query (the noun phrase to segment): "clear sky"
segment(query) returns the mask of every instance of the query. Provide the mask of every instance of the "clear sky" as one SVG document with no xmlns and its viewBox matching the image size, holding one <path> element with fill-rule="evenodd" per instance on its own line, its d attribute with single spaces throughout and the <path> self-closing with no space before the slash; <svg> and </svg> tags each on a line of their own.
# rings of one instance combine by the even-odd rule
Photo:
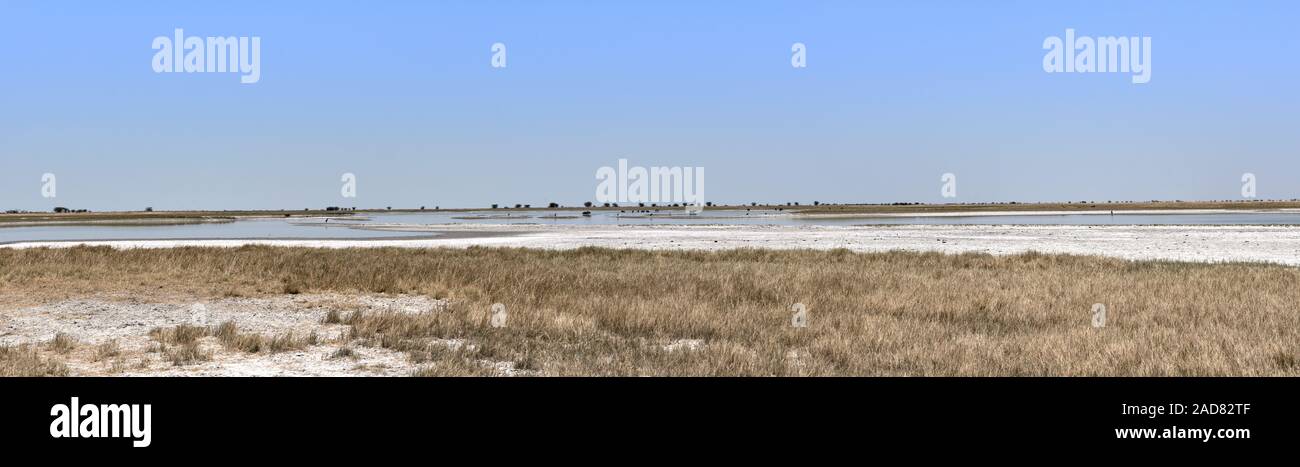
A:
<svg viewBox="0 0 1300 467">
<path fill-rule="evenodd" d="M 88 208 L 93 210 L 357 207 L 474 207 L 493 203 L 576 204 L 594 198 L 596 170 L 626 157 L 632 165 L 705 167 L 707 200 L 720 203 L 942 201 L 940 176 L 947 171 L 958 175 L 958 201 L 1239 199 L 1242 172 L 1256 173 L 1260 198 L 1300 198 L 1300 32 L 1300 6 L 1290 1 L 1032 1 L 652 2 L 474 1 L 346 2 L 0 1 L 0 209 Z M 196 36 L 260 36 L 260 82 L 240 85 L 237 73 L 154 73 L 152 40 L 180 28 Z M 1085 36 L 1144 36 L 1152 38 L 1151 82 L 1134 85 L 1126 73 L 1045 73 L 1043 41 L 1070 28 Z M 357 198 L 341 198 L 342 173 L 357 175 Z M 807 68 L 791 67 L 791 44 L 806 43 Z M 57 198 L 41 197 L 42 173 L 56 174 Z M 507 67 L 490 67 L 495 42 L 507 45 Z"/>
</svg>

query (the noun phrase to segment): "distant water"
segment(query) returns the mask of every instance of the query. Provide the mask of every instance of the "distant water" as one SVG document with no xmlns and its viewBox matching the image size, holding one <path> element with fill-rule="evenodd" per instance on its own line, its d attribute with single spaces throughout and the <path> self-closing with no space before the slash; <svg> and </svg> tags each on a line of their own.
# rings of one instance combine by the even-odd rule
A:
<svg viewBox="0 0 1300 467">
<path fill-rule="evenodd" d="M 500 212 L 487 211 L 468 213 L 420 213 L 368 214 L 369 223 L 434 224 L 462 223 L 471 224 L 556 224 L 579 225 L 687 225 L 710 224 L 746 225 L 897 225 L 901 224 L 948 225 L 971 224 L 987 225 L 1010 224 L 1063 225 L 1248 225 L 1275 224 L 1300 225 L 1300 213 L 1254 213 L 1250 212 L 1210 214 L 1098 214 L 975 216 L 856 217 L 848 218 L 805 218 L 774 210 L 707 210 L 696 216 L 686 216 L 679 209 L 648 213 L 623 213 L 604 211 L 593 211 L 592 217 L 582 217 L 579 211 L 516 213 L 508 217 Z"/>
<path fill-rule="evenodd" d="M 328 226 L 319 220 L 257 219 L 248 219 L 225 223 L 207 223 L 159 226 L 155 225 L 139 226 L 96 225 L 92 226 L 64 226 L 0 227 L 0 244 L 27 241 L 114 240 L 165 239 L 266 239 L 289 238 L 325 239 L 393 238 L 417 236 L 421 233 L 375 231 L 355 229 L 341 225 L 335 226 L 332 221 Z M 320 225 L 300 225 L 304 222 Z"/>
<path fill-rule="evenodd" d="M 849 218 L 808 219 L 773 210 L 707 210 L 696 216 L 686 216 L 679 210 L 645 213 L 623 213 L 596 210 L 591 217 L 582 216 L 580 211 L 535 211 L 506 215 L 501 211 L 358 214 L 357 219 L 323 221 L 319 219 L 250 219 L 227 223 L 212 223 L 165 226 L 58 226 L 0 227 L 0 243 L 31 241 L 168 239 L 346 239 L 414 237 L 432 235 L 424 232 L 400 232 L 354 229 L 347 226 L 383 224 L 526 224 L 549 225 L 700 225 L 709 224 L 742 225 L 954 225 L 962 224 L 1103 225 L 1300 225 L 1300 213 L 1142 214 L 1099 214 L 926 217 Z"/>
</svg>

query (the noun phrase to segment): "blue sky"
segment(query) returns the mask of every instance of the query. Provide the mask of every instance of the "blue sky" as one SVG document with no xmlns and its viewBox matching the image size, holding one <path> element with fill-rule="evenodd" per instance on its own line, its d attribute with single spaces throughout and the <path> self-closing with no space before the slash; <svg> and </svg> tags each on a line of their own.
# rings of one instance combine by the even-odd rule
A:
<svg viewBox="0 0 1300 467">
<path fill-rule="evenodd" d="M 971 2 L 949 1 L 879 2 L 489 2 L 78 2 L 2 0 L 0 9 L 0 209 L 44 210 L 58 205 L 96 210 L 290 208 L 336 205 L 474 207 L 493 203 L 574 204 L 594 198 L 596 170 L 626 157 L 633 165 L 705 167 L 707 199 L 718 203 L 940 201 L 941 173 L 958 174 L 958 201 L 1239 199 L 1242 172 L 1255 173 L 1262 198 L 1300 198 L 1300 43 L 1294 29 L 1300 10 L 1293 2 Z M 1151 36 L 1152 79 L 1137 86 L 1124 74 L 1049 74 L 1042 70 L 1043 40 L 1068 28 L 1089 36 Z M 232 73 L 153 73 L 151 41 L 178 28 L 197 36 L 260 36 L 261 81 L 244 86 Z M 807 44 L 807 69 L 789 66 L 793 42 Z M 340 197 L 342 173 L 357 174 L 357 199 Z M 491 68 L 491 44 L 507 44 L 507 68 Z M 57 175 L 57 198 L 41 197 L 41 175 Z"/>
</svg>

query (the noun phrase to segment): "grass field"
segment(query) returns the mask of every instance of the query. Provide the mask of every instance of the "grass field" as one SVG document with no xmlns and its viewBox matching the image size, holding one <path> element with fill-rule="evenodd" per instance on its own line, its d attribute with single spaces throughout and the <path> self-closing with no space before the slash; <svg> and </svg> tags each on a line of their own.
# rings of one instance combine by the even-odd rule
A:
<svg viewBox="0 0 1300 467">
<path fill-rule="evenodd" d="M 517 249 L 316 249 L 267 247 L 112 250 L 101 246 L 58 249 L 0 250 L 0 306 L 13 307 L 106 293 L 138 300 L 154 297 L 274 296 L 315 292 L 414 294 L 450 299 L 446 309 L 413 314 L 336 310 L 325 321 L 350 326 L 344 344 L 401 351 L 420 367 L 416 375 L 494 375 L 486 362 L 506 361 L 537 375 L 1300 375 L 1300 269 L 1272 265 L 1139 262 L 1079 256 L 904 253 L 857 254 L 844 251 L 789 251 L 661 252 L 595 249 L 548 251 Z M 59 344 L 0 349 L 0 374 L 58 374 Z M 791 327 L 791 307 L 797 302 L 807 306 L 808 327 Z M 491 306 L 498 302 L 508 310 L 506 326 L 493 328 Z M 1091 314 L 1094 303 L 1107 306 L 1106 326 L 1094 328 Z M 217 336 L 221 329 L 193 330 L 195 336 Z M 444 344 L 449 339 L 474 344 L 453 349 Z"/>
</svg>

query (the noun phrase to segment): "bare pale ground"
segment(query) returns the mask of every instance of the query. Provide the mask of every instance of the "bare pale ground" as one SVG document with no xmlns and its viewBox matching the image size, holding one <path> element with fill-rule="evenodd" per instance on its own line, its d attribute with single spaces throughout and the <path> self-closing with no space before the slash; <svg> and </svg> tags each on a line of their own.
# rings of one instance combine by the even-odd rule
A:
<svg viewBox="0 0 1300 467">
<path fill-rule="evenodd" d="M 658 250 L 722 251 L 736 248 L 846 250 L 858 252 L 919 251 L 962 253 L 1018 254 L 1033 251 L 1054 254 L 1099 255 L 1132 260 L 1168 260 L 1210 262 L 1267 262 L 1300 266 L 1300 226 L 1193 225 L 1105 226 L 1067 225 L 900 225 L 840 226 L 709 225 L 703 226 L 462 225 L 389 225 L 372 227 L 377 229 L 456 233 L 445 238 L 402 240 L 164 240 L 80 242 L 122 248 L 164 248 L 182 246 L 217 246 L 266 245 L 341 248 L 366 247 L 405 247 L 412 248 L 489 246 L 522 247 L 560 250 L 587 247 Z M 20 243 L 1 246 L 20 249 L 43 246 L 70 247 L 79 243 Z"/>
<path fill-rule="evenodd" d="M 935 204 L 825 204 L 817 206 L 794 206 L 798 212 L 808 214 L 905 214 L 938 213 L 958 215 L 968 215 L 983 212 L 1012 212 L 1021 214 L 1039 211 L 1053 211 L 1063 213 L 1075 213 L 1091 211 L 1146 212 L 1173 211 L 1190 213 L 1195 210 L 1208 211 L 1274 210 L 1300 209 L 1300 200 L 1239 200 L 1167 201 L 1119 201 L 1113 202 L 1101 201 L 1022 203 L 957 203 Z"/>
<path fill-rule="evenodd" d="M 589 248 L 554 250 L 472 247 L 459 249 L 363 248 L 325 249 L 252 246 L 235 248 L 114 249 L 105 247 L 0 249 L 0 374 L 391 375 L 1152 375 L 1300 375 L 1300 268 L 1265 264 L 1210 264 L 1039 254 L 854 253 L 846 250 L 645 251 Z M 792 306 L 800 302 L 808 308 L 808 327 L 791 327 Z M 1105 327 L 1093 327 L 1092 310 L 1098 302 L 1108 309 Z M 505 306 L 504 326 L 493 327 L 493 303 Z"/>
</svg>

